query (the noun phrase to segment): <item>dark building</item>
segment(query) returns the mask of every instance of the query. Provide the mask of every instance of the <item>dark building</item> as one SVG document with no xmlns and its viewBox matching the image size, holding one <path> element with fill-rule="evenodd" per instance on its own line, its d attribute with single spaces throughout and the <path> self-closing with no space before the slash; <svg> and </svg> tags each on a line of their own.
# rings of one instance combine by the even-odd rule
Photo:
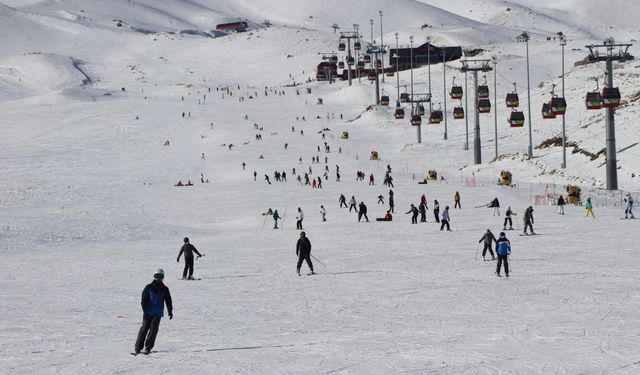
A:
<svg viewBox="0 0 640 375">
<path fill-rule="evenodd" d="M 414 68 L 426 65 L 430 63 L 435 64 L 442 63 L 446 57 L 446 61 L 453 61 L 462 58 L 462 47 L 438 47 L 430 44 L 430 43 L 426 43 L 413 49 L 413 66 Z M 402 48 L 396 49 L 390 48 L 388 65 L 395 68 L 397 55 L 398 70 L 407 70 L 411 68 L 411 48 Z"/>
</svg>

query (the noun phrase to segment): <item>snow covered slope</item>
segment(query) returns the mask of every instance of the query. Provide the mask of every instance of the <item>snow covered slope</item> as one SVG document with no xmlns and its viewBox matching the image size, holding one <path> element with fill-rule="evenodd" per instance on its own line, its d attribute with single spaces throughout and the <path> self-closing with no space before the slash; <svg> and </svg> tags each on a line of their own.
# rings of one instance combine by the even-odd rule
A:
<svg viewBox="0 0 640 375">
<path fill-rule="evenodd" d="M 583 96 L 604 73 L 601 64 L 573 67 L 587 52 L 584 46 L 611 35 L 623 42 L 637 38 L 637 4 L 604 7 L 597 1 L 390 1 L 162 0 L 0 0 L 0 105 L 2 109 L 0 147 L 0 253 L 2 257 L 0 321 L 0 373 L 23 374 L 127 373 L 368 374 L 425 373 L 638 373 L 638 348 L 636 220 L 622 220 L 622 192 L 604 191 L 604 155 L 593 158 L 605 145 L 604 113 L 584 111 Z M 475 58 L 497 57 L 498 125 L 499 160 L 494 161 L 494 113 L 480 116 L 483 164 L 473 166 L 473 154 L 465 149 L 465 121 L 453 120 L 448 99 L 447 137 L 444 141 L 444 124 L 422 126 L 422 145 L 408 119 L 393 120 L 393 106 L 374 106 L 373 85 L 366 79 L 331 84 L 314 82 L 318 53 L 337 51 L 337 36 L 330 27 L 335 22 L 345 31 L 358 23 L 364 40 L 370 39 L 369 18 L 374 20 L 374 38 L 379 41 L 379 10 L 383 10 L 384 41 L 408 46 L 410 34 L 419 45 L 429 37 L 436 43 L 483 50 Z M 514 41 L 523 30 L 531 32 L 531 90 L 534 147 L 560 133 L 560 119 L 543 122 L 539 109 L 561 74 L 558 30 L 570 36 L 566 50 L 567 135 L 570 142 L 567 170 L 560 170 L 560 147 L 535 149 L 533 161 L 525 159 L 529 128 L 509 129 L 504 97 L 516 81 L 522 104 L 526 102 L 525 46 Z M 637 195 L 640 183 L 638 61 L 616 64 L 615 77 L 626 103 L 616 111 L 620 187 Z M 163 319 L 154 353 L 147 357 L 129 356 L 141 319 L 139 295 L 156 267 L 164 267 L 174 299 L 174 320 Z M 495 262 L 481 262 L 478 240 L 488 227 L 496 234 L 503 229 L 503 216 L 492 216 L 484 206 L 495 197 L 515 211 L 510 279 L 495 277 Z M 312 243 L 316 276 L 295 276 L 296 207 L 305 210 L 304 228 Z M 578 184 L 594 200 L 596 219 L 584 218 L 581 206 L 566 207 L 567 215 L 558 215 L 549 201 L 564 191 L 566 183 Z M 464 84 L 459 62 L 447 63 L 445 83 L 442 64 L 431 66 L 433 103 L 442 106 L 453 77 Z M 185 235 L 206 255 L 195 263 L 198 282 L 180 281 L 182 266 L 174 261 Z M 452 232 L 441 231 L 431 212 L 436 198 L 442 208 L 452 206 L 454 192 L 462 194 L 462 209 L 452 210 Z M 368 204 L 369 224 L 337 206 L 340 193 Z M 381 185 L 388 164 L 392 167 L 396 207 L 392 223 L 373 221 L 387 212 L 389 187 Z M 253 27 L 248 32 L 228 35 L 212 32 L 217 22 L 244 19 Z M 428 201 L 427 223 L 411 225 L 407 211 L 424 193 Z M 523 211 L 533 205 L 537 236 L 520 238 Z M 494 185 L 501 169 L 513 171 L 515 188 Z M 417 90 L 428 89 L 428 68 L 413 71 Z M 322 179 L 322 190 L 296 183 L 298 174 Z M 382 89 L 395 102 L 397 77 L 386 77 Z M 276 208 L 283 219 L 276 231 L 271 218 L 260 214 Z M 356 170 L 375 176 L 375 185 L 355 181 Z M 432 168 L 445 179 L 417 185 Z M 274 182 L 274 171 L 286 171 L 288 182 Z M 401 72 L 399 85 L 410 83 L 410 72 Z M 174 187 L 177 180 L 195 182 L 191 187 Z M 320 205 L 328 210 L 328 222 L 321 222 Z M 381 160 L 369 160 L 370 151 L 378 151 Z M 486 77 L 493 95 L 493 73 Z"/>
</svg>

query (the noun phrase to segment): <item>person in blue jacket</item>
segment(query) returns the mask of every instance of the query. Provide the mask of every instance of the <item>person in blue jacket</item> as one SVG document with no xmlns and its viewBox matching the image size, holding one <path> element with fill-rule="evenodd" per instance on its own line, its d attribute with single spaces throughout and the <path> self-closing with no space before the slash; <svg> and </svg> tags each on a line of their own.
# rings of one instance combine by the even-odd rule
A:
<svg viewBox="0 0 640 375">
<path fill-rule="evenodd" d="M 498 239 L 496 243 L 496 250 L 498 257 L 497 263 L 496 274 L 499 278 L 501 276 L 500 272 L 503 261 L 504 263 L 504 269 L 506 277 L 509 277 L 508 254 L 509 255 L 511 251 L 510 246 L 510 241 L 506 237 L 505 233 L 501 232 Z"/>
<path fill-rule="evenodd" d="M 164 272 L 160 267 L 154 274 L 154 280 L 144 288 L 142 293 L 141 304 L 143 312 L 143 322 L 138 334 L 135 346 L 135 354 L 139 354 L 144 347 L 144 354 L 149 354 L 154 345 L 158 331 L 161 318 L 164 314 L 164 308 L 165 302 L 167 307 L 169 319 L 173 319 L 173 310 L 171 294 L 168 288 L 163 284 Z"/>
</svg>

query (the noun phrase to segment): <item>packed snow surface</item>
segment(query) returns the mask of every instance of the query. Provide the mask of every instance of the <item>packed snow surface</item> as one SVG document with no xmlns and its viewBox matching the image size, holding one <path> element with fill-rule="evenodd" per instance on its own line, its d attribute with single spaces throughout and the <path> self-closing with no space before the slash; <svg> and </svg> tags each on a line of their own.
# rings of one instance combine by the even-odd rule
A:
<svg viewBox="0 0 640 375">
<path fill-rule="evenodd" d="M 640 6 L 632 2 L 497 0 L 482 1 L 402 0 L 315 1 L 237 0 L 109 0 L 0 0 L 0 105 L 2 109 L 0 148 L 0 251 L 5 272 L 0 273 L 0 373 L 23 374 L 390 374 L 457 373 L 554 374 L 634 374 L 640 372 L 637 220 L 624 220 L 624 198 L 627 191 L 640 201 L 639 107 L 640 79 L 637 60 L 614 64 L 614 83 L 622 91 L 623 103 L 616 111 L 619 191 L 605 191 L 605 112 L 584 110 L 584 94 L 604 82 L 604 64 L 574 65 L 589 53 L 586 47 L 612 35 L 620 43 L 638 43 Z M 373 37 L 380 44 L 379 10 L 383 10 L 383 43 L 405 46 L 427 42 L 481 50 L 475 58 L 497 57 L 497 103 L 494 99 L 494 73 L 487 73 L 493 110 L 498 110 L 496 141 L 493 113 L 481 115 L 482 164 L 473 164 L 473 99 L 466 110 L 470 132 L 467 139 L 464 120 L 453 120 L 452 108 L 466 103 L 444 98 L 452 83 L 465 84 L 459 61 L 431 66 L 432 107 L 446 109 L 448 126 L 423 124 L 421 145 L 408 119 L 393 120 L 394 103 L 411 79 L 408 70 L 380 83 L 392 106 L 376 106 L 373 85 L 366 79 L 331 84 L 314 81 L 320 53 L 338 52 L 333 22 L 346 32 L 359 23 L 364 43 L 371 40 L 369 20 L 374 20 Z M 163 318 L 154 350 L 149 356 L 130 356 L 142 318 L 139 295 L 157 267 L 164 268 L 174 303 L 174 319 Z M 509 278 L 495 276 L 495 261 L 482 261 L 480 238 L 487 229 L 500 233 L 508 205 L 515 211 Z M 565 54 L 567 169 L 560 169 L 562 147 L 535 147 L 560 134 L 562 119 L 542 120 L 540 105 L 561 90 L 561 48 L 556 38 L 560 30 L 568 36 Z M 524 30 L 529 32 L 534 159 L 527 160 L 529 116 L 523 128 L 509 129 L 504 98 L 516 82 L 522 109 L 527 114 L 526 48 L 515 40 Z M 312 244 L 315 275 L 296 276 L 296 208 L 304 209 L 303 227 Z M 555 199 L 569 184 L 578 185 L 594 202 L 595 218 L 585 218 L 582 205 L 567 205 L 565 215 L 557 214 Z M 196 281 L 181 281 L 183 263 L 174 261 L 185 236 L 206 256 L 195 262 Z M 389 187 L 381 185 L 388 165 L 392 168 L 396 210 L 392 222 L 376 222 L 387 212 Z M 367 204 L 369 223 L 337 204 L 340 194 Z M 432 212 L 434 200 L 451 208 L 451 232 L 441 231 Z M 413 225 L 407 212 L 424 194 L 428 201 L 427 222 Z M 217 23 L 247 20 L 250 31 L 228 35 L 214 30 Z M 524 210 L 533 205 L 536 236 L 521 236 Z M 422 67 L 412 72 L 417 92 L 428 91 L 429 69 Z M 322 178 L 322 190 L 297 183 L 297 175 Z M 501 169 L 513 172 L 513 188 L 496 185 Z M 502 216 L 493 216 L 485 205 L 498 196 Z M 283 219 L 276 231 L 266 210 L 276 208 Z M 442 179 L 418 184 L 433 169 Z M 287 172 L 287 182 L 275 182 L 274 171 Z M 462 196 L 462 209 L 453 209 L 455 191 Z M 320 206 L 327 208 L 327 222 L 321 222 Z M 365 181 L 356 181 L 356 171 L 365 171 Z M 471 76 L 464 95 L 473 95 Z M 370 160 L 370 151 L 377 151 L 381 160 Z M 174 187 L 179 180 L 194 186 Z"/>
</svg>

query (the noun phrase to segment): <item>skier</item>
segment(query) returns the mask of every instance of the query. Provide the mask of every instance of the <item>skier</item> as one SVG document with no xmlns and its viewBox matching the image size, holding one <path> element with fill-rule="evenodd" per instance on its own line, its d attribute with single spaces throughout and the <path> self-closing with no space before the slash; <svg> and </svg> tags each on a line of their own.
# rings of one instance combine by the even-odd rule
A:
<svg viewBox="0 0 640 375">
<path fill-rule="evenodd" d="M 254 180 L 255 181 L 256 181 L 257 173 L 256 171 L 253 172 Z"/>
<path fill-rule="evenodd" d="M 513 224 L 511 216 L 516 214 L 511 210 L 510 206 L 509 205 L 505 213 L 505 217 L 503 226 L 503 230 L 507 230 L 506 225 L 507 227 L 507 223 L 509 223 L 509 230 L 513 230 Z"/>
<path fill-rule="evenodd" d="M 356 205 L 356 201 L 354 196 L 352 196 L 349 203 L 349 211 L 350 213 L 352 209 L 355 209 L 357 213 L 357 210 L 358 212 Z"/>
<path fill-rule="evenodd" d="M 183 276 L 182 279 L 187 279 L 187 272 L 189 280 L 194 280 L 193 275 L 194 262 L 194 258 L 193 253 L 197 254 L 199 259 L 202 256 L 194 246 L 189 242 L 189 238 L 185 237 L 183 240 L 184 244 L 181 248 L 179 254 L 177 258 L 178 263 L 182 254 L 184 253 L 185 265 L 183 272 Z"/>
<path fill-rule="evenodd" d="M 499 207 L 499 202 L 497 197 L 488 204 L 489 209 L 490 208 L 493 208 L 492 212 L 492 216 L 500 216 Z"/>
<path fill-rule="evenodd" d="M 296 229 L 302 230 L 302 222 L 304 218 L 304 214 L 300 207 L 298 207 L 297 210 L 296 221 L 297 219 L 296 225 Z"/>
<path fill-rule="evenodd" d="M 369 179 L 369 185 L 374 185 L 374 175 L 372 174 L 370 174 Z"/>
<path fill-rule="evenodd" d="M 154 273 L 154 280 L 144 288 L 142 293 L 141 304 L 143 312 L 143 322 L 138 334 L 135 346 L 135 355 L 139 354 L 142 350 L 144 345 L 144 354 L 149 354 L 155 343 L 161 319 L 164 314 L 164 305 L 166 304 L 170 321 L 173 317 L 172 308 L 173 310 L 171 295 L 169 289 L 163 283 L 164 273 L 163 269 L 158 268 Z"/>
<path fill-rule="evenodd" d="M 265 180 L 269 183 L 267 184 L 271 184 L 269 177 L 266 173 L 265 176 Z"/>
<path fill-rule="evenodd" d="M 342 193 L 339 198 L 339 202 L 340 206 L 338 207 L 342 208 L 344 204 L 345 209 L 346 208 L 348 207 L 346 203 L 346 198 Z"/>
<path fill-rule="evenodd" d="M 458 191 L 457 190 L 454 196 L 454 200 L 455 204 L 454 205 L 454 210 L 455 208 L 459 208 L 461 209 L 460 199 L 460 195 Z"/>
<path fill-rule="evenodd" d="M 426 222 L 426 201 L 422 201 L 424 202 L 421 202 L 418 209 L 420 213 L 420 222 Z"/>
<path fill-rule="evenodd" d="M 415 204 L 411 204 L 410 210 L 404 214 L 412 214 L 411 220 L 412 222 L 412 224 L 417 224 L 418 210 L 414 205 Z"/>
<path fill-rule="evenodd" d="M 449 220 L 450 222 L 449 210 L 449 206 L 446 206 L 444 211 L 442 212 L 441 217 L 441 226 L 440 230 L 442 231 L 446 225 L 447 228 L 447 231 L 451 231 L 450 229 Z"/>
<path fill-rule="evenodd" d="M 310 258 L 311 244 L 304 231 L 302 231 L 296 245 L 296 255 L 298 256 L 297 269 L 297 275 L 300 276 L 300 269 L 303 262 L 305 260 L 312 274 L 316 274 L 313 269 L 313 265 Z"/>
<path fill-rule="evenodd" d="M 358 221 L 359 223 L 361 219 L 363 215 L 368 223 L 369 221 L 367 214 L 367 209 L 366 205 L 362 202 L 360 202 L 359 207 L 358 211 L 357 209 L 358 217 Z"/>
<path fill-rule="evenodd" d="M 243 162 L 242 165 L 242 170 L 245 170 L 246 166 L 245 162 Z"/>
<path fill-rule="evenodd" d="M 322 221 L 324 222 L 328 221 L 326 219 L 326 210 L 324 206 L 322 205 L 321 204 L 320 211 L 322 217 Z"/>
<path fill-rule="evenodd" d="M 626 203 L 625 208 L 625 219 L 627 219 L 629 215 L 631 219 L 635 219 L 635 217 L 632 211 L 634 201 L 630 193 L 627 193 L 625 198 L 624 201 Z"/>
<path fill-rule="evenodd" d="M 392 190 L 389 190 L 389 200 L 388 198 L 389 204 L 389 210 L 391 213 L 395 213 L 394 209 L 395 205 L 394 204 L 394 200 L 393 198 L 394 194 Z"/>
<path fill-rule="evenodd" d="M 533 211 L 533 210 L 532 206 L 529 206 L 525 211 L 523 219 L 524 225 L 523 235 L 527 235 L 527 228 L 529 228 L 532 235 L 535 234 L 533 227 L 534 219 L 532 215 Z"/>
<path fill-rule="evenodd" d="M 595 218 L 593 211 L 593 208 L 590 197 L 589 199 L 588 197 L 585 204 L 586 214 L 585 212 L 585 217 L 588 217 L 590 213 L 592 217 Z"/>
<path fill-rule="evenodd" d="M 272 229 L 279 229 L 278 226 L 278 219 L 282 219 L 279 216 L 277 209 L 273 212 L 274 225 L 274 228 Z"/>
<path fill-rule="evenodd" d="M 440 212 L 439 204 L 437 200 L 434 200 L 434 207 L 433 211 L 436 223 L 440 223 L 439 210 Z"/>
<path fill-rule="evenodd" d="M 500 271 L 503 261 L 504 263 L 504 269 L 506 277 L 509 277 L 508 257 L 511 251 L 510 246 L 510 241 L 506 237 L 505 233 L 501 232 L 497 241 L 496 242 L 496 250 L 498 257 L 497 265 L 496 270 L 496 275 L 501 278 Z"/>
<path fill-rule="evenodd" d="M 377 199 L 378 197 L 378 199 L 377 203 L 379 204 L 383 204 L 384 206 L 384 197 L 382 195 L 378 195 Z"/>
<path fill-rule="evenodd" d="M 490 229 L 487 229 L 486 233 L 484 234 L 478 242 L 480 243 L 484 241 L 484 246 L 482 254 L 483 260 L 484 261 L 486 261 L 485 257 L 487 250 L 488 250 L 492 258 L 492 260 L 496 260 L 491 246 L 492 245 L 492 241 L 497 243 L 497 241 Z"/>
<path fill-rule="evenodd" d="M 562 195 L 560 195 L 557 202 L 558 210 L 558 214 L 562 214 L 562 215 L 566 214 L 564 212 L 565 201 Z"/>
</svg>

